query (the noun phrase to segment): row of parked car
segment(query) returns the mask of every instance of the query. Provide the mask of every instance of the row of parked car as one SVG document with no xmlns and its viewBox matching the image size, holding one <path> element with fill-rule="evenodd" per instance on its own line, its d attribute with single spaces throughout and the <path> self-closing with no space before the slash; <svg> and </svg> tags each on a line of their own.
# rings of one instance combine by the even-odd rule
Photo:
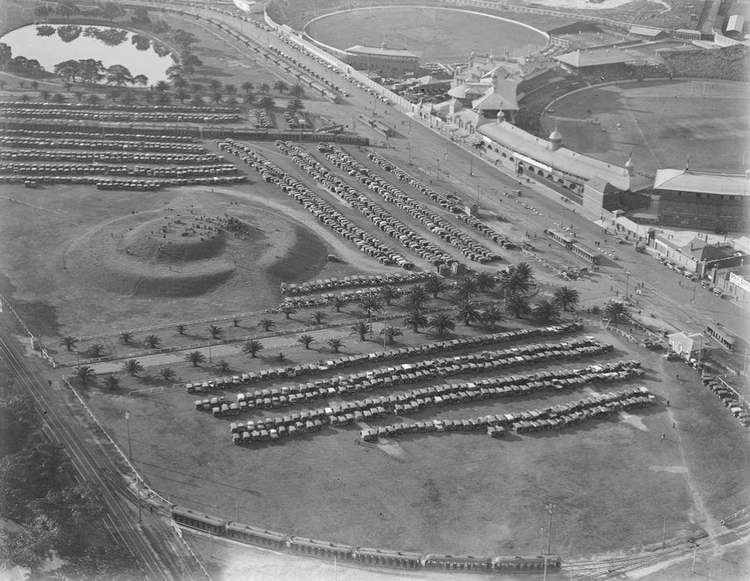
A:
<svg viewBox="0 0 750 581">
<path fill-rule="evenodd" d="M 91 151 L 87 152 L 59 151 L 50 151 L 35 149 L 25 149 L 21 150 L 0 150 L 0 159 L 19 161 L 29 161 L 95 163 L 136 163 L 186 165 L 208 165 L 224 161 L 221 157 L 212 153 L 190 154 L 153 153 L 112 151 Z"/>
<path fill-rule="evenodd" d="M 194 143 L 193 137 L 175 136 L 150 136 L 138 134 L 109 134 L 100 136 L 89 133 L 45 130 L 12 129 L 4 132 L 4 136 L 0 136 L 0 146 L 17 147 L 33 147 L 37 149 L 49 148 L 60 149 L 127 151 L 162 151 L 170 153 L 202 153 L 206 151 L 202 144 Z"/>
<path fill-rule="evenodd" d="M 70 103 L 57 103 L 53 104 L 38 102 L 8 101 L 3 103 L 4 107 L 24 109 L 48 109 L 52 107 L 59 109 L 78 111 L 106 111 L 131 112 L 190 113 L 197 114 L 214 113 L 231 114 L 237 111 L 235 107 L 227 107 L 223 108 L 210 106 L 160 105 L 145 105 L 131 104 L 127 105 L 116 103 L 103 103 L 97 104 L 68 102 Z"/>
<path fill-rule="evenodd" d="M 152 123 L 157 122 L 175 123 L 179 122 L 194 123 L 224 123 L 237 122 L 241 119 L 238 112 L 219 114 L 204 112 L 191 112 L 187 111 L 173 112 L 156 112 L 150 108 L 145 111 L 128 111 L 88 109 L 84 110 L 79 110 L 61 107 L 57 104 L 42 104 L 50 107 L 9 107 L 4 103 L 0 110 L 0 117 L 7 119 L 69 119 L 90 121 Z"/>
<path fill-rule="evenodd" d="M 341 278 L 319 279 L 299 284 L 282 282 L 281 287 L 282 294 L 289 295 L 299 295 L 318 292 L 325 290 L 356 287 L 378 287 L 386 285 L 398 285 L 422 282 L 435 275 L 425 272 L 398 272 L 389 274 L 367 275 L 354 275 Z"/>
<path fill-rule="evenodd" d="M 332 231 L 351 242 L 362 252 L 369 255 L 385 265 L 398 265 L 406 269 L 414 268 L 412 263 L 355 224 L 319 195 L 313 192 L 306 186 L 258 153 L 229 139 L 219 143 L 220 149 L 227 151 L 241 158 L 245 163 L 257 170 L 265 181 L 277 185 L 280 189 L 299 203 Z"/>
<path fill-rule="evenodd" d="M 494 242 L 509 249 L 516 248 L 517 244 L 507 237 L 495 231 L 479 218 L 465 212 L 458 198 L 452 195 L 443 195 L 423 183 L 374 150 L 368 154 L 368 158 L 387 171 L 394 174 L 399 180 L 408 183 L 425 196 L 438 203 L 441 207 L 454 213 L 458 219 L 469 225 Z"/>
<path fill-rule="evenodd" d="M 623 411 L 652 406 L 657 403 L 656 397 L 644 387 L 636 387 L 605 394 L 596 395 L 585 399 L 543 408 L 539 408 L 523 412 L 499 415 L 489 415 L 477 418 L 460 420 L 440 419 L 410 423 L 398 423 L 375 428 L 368 428 L 360 431 L 360 438 L 366 442 L 376 442 L 383 437 L 393 438 L 403 435 L 422 433 L 484 430 L 488 436 L 495 438 L 502 437 L 512 430 L 519 434 L 539 431 L 556 430 L 579 424 L 584 421 L 601 418 Z"/>
<path fill-rule="evenodd" d="M 338 299 L 344 303 L 349 303 L 359 301 L 363 296 L 374 295 L 376 296 L 380 289 L 376 287 L 352 290 L 347 290 L 337 293 L 324 293 L 320 295 L 310 296 L 303 296 L 285 297 L 283 301 L 276 310 L 283 313 L 285 307 L 290 306 L 294 308 L 310 308 L 324 306 L 331 304 L 334 299 Z M 399 298 L 404 291 L 399 288 L 394 288 L 394 293 L 393 298 Z"/>
<path fill-rule="evenodd" d="M 304 148 L 290 142 L 277 142 L 277 146 L 297 164 L 315 178 L 317 182 L 332 194 L 341 198 L 351 207 L 368 219 L 381 230 L 426 261 L 434 265 L 456 262 L 451 256 L 421 235 L 410 226 L 397 219 L 393 215 L 345 182 L 342 177 L 332 173 L 309 152 Z M 350 175 L 359 175 L 348 169 L 340 161 L 337 153 L 326 153 L 327 158 Z"/>
<path fill-rule="evenodd" d="M 264 129 L 271 129 L 275 127 L 275 123 L 272 114 L 263 109 L 251 109 L 248 114 L 250 123 L 257 129 L 263 128 Z"/>
<path fill-rule="evenodd" d="M 579 321 L 538 328 L 527 328 L 434 342 L 382 351 L 345 356 L 334 359 L 290 366 L 264 369 L 258 372 L 247 372 L 240 375 L 219 377 L 213 379 L 184 383 L 187 392 L 210 392 L 219 389 L 226 389 L 240 385 L 317 374 L 363 364 L 398 360 L 460 350 L 469 349 L 515 341 L 566 334 L 581 331 L 584 327 Z"/>
<path fill-rule="evenodd" d="M 750 428 L 750 415 L 746 403 L 740 401 L 738 394 L 717 378 L 710 375 L 704 375 L 702 379 L 703 384 L 707 387 L 721 399 L 725 407 L 729 409 L 733 416 L 737 418 L 743 426 Z"/>
<path fill-rule="evenodd" d="M 74 164 L 45 164 L 13 163 L 0 163 L 0 174 L 22 174 L 30 176 L 49 175 L 61 176 L 72 175 L 103 175 L 126 176 L 144 176 L 170 178 L 204 177 L 237 174 L 239 170 L 232 164 L 226 163 L 217 165 L 181 166 L 177 167 L 161 166 L 138 166 L 99 164 L 78 165 Z"/>
<path fill-rule="evenodd" d="M 125 180 L 95 176 L 64 175 L 60 176 L 50 175 L 15 175 L 0 175 L 0 184 L 21 184 L 29 188 L 35 188 L 43 184 L 60 185 L 70 184 L 87 185 L 93 185 L 100 190 L 113 190 L 146 191 L 156 190 L 165 187 L 173 187 L 193 185 L 232 185 L 247 181 L 247 176 L 241 175 L 182 178 L 168 178 L 153 180 Z"/>
<path fill-rule="evenodd" d="M 243 411 L 291 406 L 324 398 L 338 397 L 360 392 L 382 389 L 424 381 L 458 375 L 496 372 L 502 369 L 556 360 L 570 360 L 599 355 L 610 351 L 613 346 L 590 339 L 578 339 L 573 341 L 555 344 L 549 343 L 529 345 L 502 350 L 425 360 L 393 366 L 376 368 L 369 371 L 349 374 L 284 387 L 237 394 L 237 405 Z"/>
</svg>

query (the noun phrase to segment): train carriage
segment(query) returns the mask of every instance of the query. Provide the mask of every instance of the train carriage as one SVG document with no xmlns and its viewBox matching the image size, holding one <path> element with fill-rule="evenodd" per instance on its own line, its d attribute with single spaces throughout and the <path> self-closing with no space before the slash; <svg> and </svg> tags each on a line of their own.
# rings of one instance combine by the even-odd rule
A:
<svg viewBox="0 0 750 581">
<path fill-rule="evenodd" d="M 502 573 L 506 572 L 511 573 L 518 572 L 535 573 L 540 572 L 545 570 L 545 566 L 548 571 L 560 569 L 562 562 L 561 558 L 556 555 L 545 555 L 543 556 L 529 557 L 507 556 L 500 556 L 494 557 L 491 561 L 491 569 L 493 572 Z"/>
<path fill-rule="evenodd" d="M 422 556 L 420 553 L 380 550 L 380 549 L 358 547 L 355 552 L 357 560 L 365 565 L 369 565 L 410 569 L 420 568 Z"/>
<path fill-rule="evenodd" d="M 481 571 L 491 571 L 492 567 L 492 557 L 459 556 L 428 554 L 423 557 L 422 564 L 425 569 L 442 570 L 458 570 Z"/>
<path fill-rule="evenodd" d="M 218 535 L 223 535 L 225 531 L 226 521 L 209 515 L 178 506 L 173 506 L 171 512 L 172 518 L 176 523 L 213 534 Z"/>
<path fill-rule="evenodd" d="M 331 558 L 335 557 L 339 559 L 349 560 L 355 558 L 355 552 L 353 547 L 345 545 L 318 540 L 303 538 L 294 536 L 289 539 L 287 545 L 290 550 L 296 553 L 312 556 L 319 557 Z"/>
<path fill-rule="evenodd" d="M 226 533 L 229 538 L 245 543 L 276 549 L 282 549 L 286 548 L 287 536 L 284 534 L 255 527 L 239 523 L 231 522 L 226 525 Z"/>
</svg>

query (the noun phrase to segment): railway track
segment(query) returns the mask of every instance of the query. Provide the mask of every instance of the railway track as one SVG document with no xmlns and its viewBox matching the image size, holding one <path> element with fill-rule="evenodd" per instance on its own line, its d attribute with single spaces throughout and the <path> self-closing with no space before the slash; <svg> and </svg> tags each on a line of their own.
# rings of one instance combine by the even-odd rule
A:
<svg viewBox="0 0 750 581">
<path fill-rule="evenodd" d="M 152 581 L 190 581 L 205 578 L 192 576 L 191 565 L 173 541 L 171 530 L 157 515 L 147 510 L 140 511 L 122 478 L 121 467 L 117 464 L 114 450 L 108 450 L 101 439 L 92 444 L 92 432 L 80 415 L 75 415 L 76 405 L 71 406 L 66 389 L 52 385 L 40 369 L 41 363 L 28 357 L 13 335 L 6 321 L 0 319 L 0 358 L 16 379 L 19 387 L 30 396 L 43 423 L 43 429 L 50 438 L 64 446 L 74 466 L 77 480 L 91 482 L 98 487 L 107 510 L 104 525 L 113 541 L 126 547 L 132 555 L 145 579 Z"/>
</svg>

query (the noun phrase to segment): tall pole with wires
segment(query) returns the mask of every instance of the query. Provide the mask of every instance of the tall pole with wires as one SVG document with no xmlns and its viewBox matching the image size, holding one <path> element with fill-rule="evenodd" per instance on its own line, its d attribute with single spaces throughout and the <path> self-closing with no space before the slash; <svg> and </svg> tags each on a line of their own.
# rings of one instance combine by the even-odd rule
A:
<svg viewBox="0 0 750 581">
<path fill-rule="evenodd" d="M 550 502 L 546 504 L 546 508 L 549 513 L 548 534 L 547 553 L 551 555 L 551 546 L 552 524 L 552 520 L 553 510 L 555 509 L 555 505 Z"/>
</svg>

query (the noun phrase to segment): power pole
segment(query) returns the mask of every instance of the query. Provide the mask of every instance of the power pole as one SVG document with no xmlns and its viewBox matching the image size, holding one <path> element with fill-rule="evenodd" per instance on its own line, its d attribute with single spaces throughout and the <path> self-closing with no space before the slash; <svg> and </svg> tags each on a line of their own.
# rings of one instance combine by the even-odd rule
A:
<svg viewBox="0 0 750 581">
<path fill-rule="evenodd" d="M 551 554 L 551 545 L 552 523 L 552 517 L 555 506 L 553 503 L 550 502 L 546 504 L 546 509 L 548 510 L 549 514 L 548 538 L 547 554 Z"/>
</svg>

